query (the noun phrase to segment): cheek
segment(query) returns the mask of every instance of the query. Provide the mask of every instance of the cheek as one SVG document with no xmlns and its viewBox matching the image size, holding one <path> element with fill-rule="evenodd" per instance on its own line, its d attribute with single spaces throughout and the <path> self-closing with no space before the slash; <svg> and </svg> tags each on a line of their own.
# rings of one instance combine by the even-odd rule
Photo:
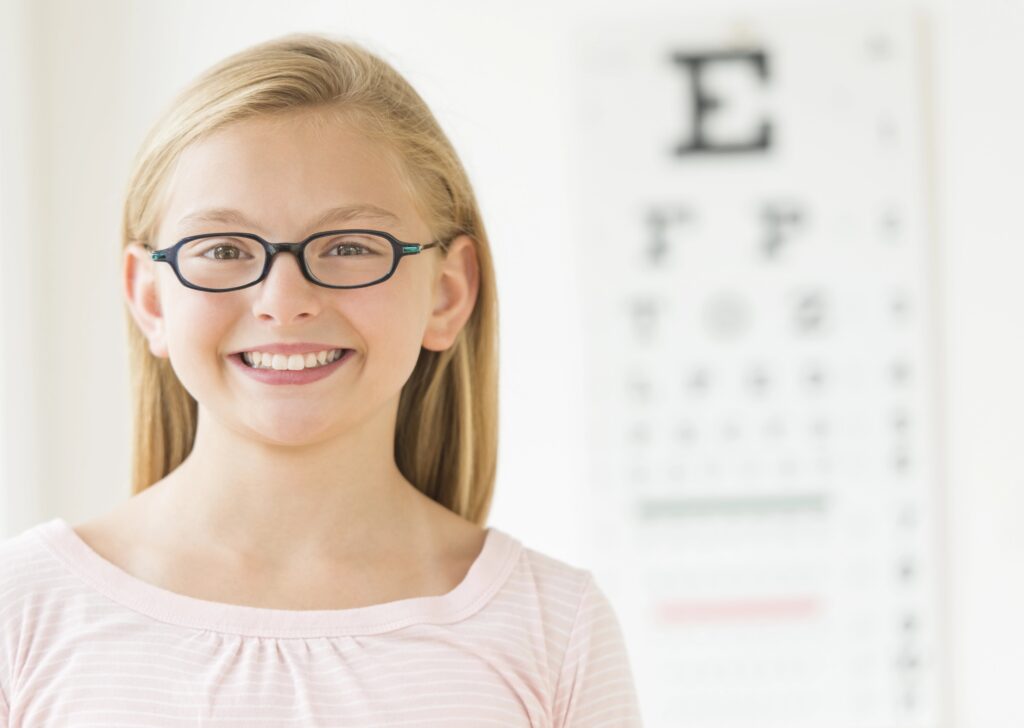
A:
<svg viewBox="0 0 1024 728">
<path fill-rule="evenodd" d="M 172 302 L 165 312 L 165 320 L 168 350 L 173 364 L 176 357 L 185 365 L 214 356 L 223 356 L 221 349 L 229 345 L 228 336 L 231 317 L 223 305 L 217 305 L 201 296 L 183 296 Z"/>
<path fill-rule="evenodd" d="M 348 308 L 348 317 L 367 347 L 367 355 L 372 361 L 385 363 L 389 370 L 400 370 L 405 377 L 412 371 L 419 356 L 429 308 L 429 298 L 425 298 L 425 292 L 412 286 L 396 286 L 390 291 L 387 286 L 381 286 L 379 291 L 375 291 L 356 308 Z"/>
</svg>

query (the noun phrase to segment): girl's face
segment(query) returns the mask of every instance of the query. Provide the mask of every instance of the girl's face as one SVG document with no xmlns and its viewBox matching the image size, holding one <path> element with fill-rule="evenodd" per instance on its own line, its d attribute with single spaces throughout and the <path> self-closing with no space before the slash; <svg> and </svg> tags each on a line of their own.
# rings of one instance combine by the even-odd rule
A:
<svg viewBox="0 0 1024 728">
<path fill-rule="evenodd" d="M 167 356 L 182 385 L 220 424 L 281 445 L 327 439 L 394 406 L 424 347 L 435 351 L 448 348 L 470 314 L 476 295 L 476 266 L 471 240 L 463 236 L 452 242 L 448 256 L 438 247 L 402 259 L 394 275 L 381 284 L 357 289 L 328 289 L 305 279 L 294 256 L 279 252 L 265 280 L 255 286 L 231 292 L 203 292 L 182 286 L 167 263 L 150 261 L 146 250 L 132 245 L 125 254 L 128 301 L 156 356 Z M 251 231 L 272 242 L 297 242 L 322 229 L 363 228 L 383 230 L 406 242 L 431 243 L 429 230 L 418 217 L 385 150 L 338 123 L 315 125 L 313 111 L 286 117 L 249 119 L 229 126 L 184 150 L 171 178 L 158 237 L 151 245 L 155 250 L 171 246 L 185 236 L 206 232 Z M 249 376 L 228 356 L 269 344 L 311 342 L 352 350 L 347 360 L 324 379 L 301 385 L 268 385 Z M 371 205 L 395 216 L 360 215 L 318 223 L 326 210 L 347 205 Z M 202 212 L 216 208 L 236 210 L 246 222 L 203 218 Z"/>
</svg>

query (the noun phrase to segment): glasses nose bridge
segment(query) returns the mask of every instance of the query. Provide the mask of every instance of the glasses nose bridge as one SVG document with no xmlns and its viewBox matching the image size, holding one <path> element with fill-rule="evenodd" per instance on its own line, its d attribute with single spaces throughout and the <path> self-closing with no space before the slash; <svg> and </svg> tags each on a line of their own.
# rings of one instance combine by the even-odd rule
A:
<svg viewBox="0 0 1024 728">
<path fill-rule="evenodd" d="M 268 261 L 266 269 L 268 276 L 275 261 L 275 257 L 278 253 L 285 252 L 292 253 L 301 272 L 305 273 L 305 264 L 303 250 L 304 243 L 300 242 L 290 243 L 277 243 L 265 241 L 268 248 Z"/>
</svg>

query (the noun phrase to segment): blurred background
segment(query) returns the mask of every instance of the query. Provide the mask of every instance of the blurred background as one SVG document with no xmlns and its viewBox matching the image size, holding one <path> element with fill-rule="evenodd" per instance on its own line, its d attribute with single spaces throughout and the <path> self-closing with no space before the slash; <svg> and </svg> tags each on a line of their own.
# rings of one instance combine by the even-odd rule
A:
<svg viewBox="0 0 1024 728">
<path fill-rule="evenodd" d="M 1015 330 L 1024 306 L 1024 248 L 1019 242 L 1024 96 L 1016 72 L 1024 60 L 1024 2 L 955 2 L 583 2 L 182 2 L 0 0 L 0 538 L 59 515 L 74 524 L 129 496 L 130 411 L 119 240 L 122 195 L 132 157 L 150 124 L 176 91 L 212 63 L 250 44 L 291 31 L 320 31 L 359 41 L 391 62 L 423 94 L 460 153 L 478 193 L 494 247 L 501 315 L 501 438 L 497 492 L 490 522 L 540 551 L 593 571 L 621 617 L 646 723 L 653 728 L 746 726 L 999 728 L 1024 725 L 1024 711 L 1015 700 L 1024 652 L 1024 538 L 1019 536 L 1024 508 L 1024 345 Z"/>
</svg>

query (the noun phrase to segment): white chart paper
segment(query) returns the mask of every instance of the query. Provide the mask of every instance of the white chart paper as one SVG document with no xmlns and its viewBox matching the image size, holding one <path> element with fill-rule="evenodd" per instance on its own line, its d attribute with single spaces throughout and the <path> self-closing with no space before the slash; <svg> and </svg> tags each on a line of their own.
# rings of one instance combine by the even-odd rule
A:
<svg viewBox="0 0 1024 728">
<path fill-rule="evenodd" d="M 584 278 L 592 538 L 600 551 L 598 577 L 618 599 L 648 728 L 939 726 L 946 718 L 943 673 L 944 625 L 940 550 L 942 475 L 936 467 L 940 419 L 937 392 L 935 237 L 929 203 L 927 28 L 907 11 L 851 10 L 652 17 L 585 25 L 575 42 L 573 166 L 577 249 Z"/>
</svg>

